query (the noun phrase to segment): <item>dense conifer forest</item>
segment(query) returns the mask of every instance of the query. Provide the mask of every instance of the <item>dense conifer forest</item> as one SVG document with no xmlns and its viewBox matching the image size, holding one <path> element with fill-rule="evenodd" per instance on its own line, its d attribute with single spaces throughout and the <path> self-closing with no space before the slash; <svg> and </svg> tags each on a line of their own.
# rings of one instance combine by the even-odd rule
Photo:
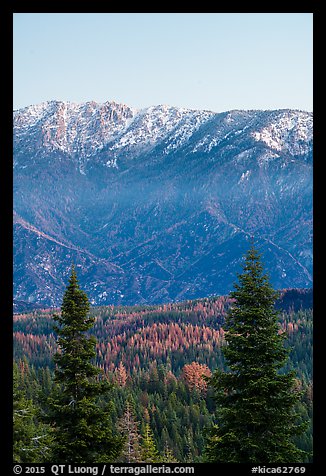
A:
<svg viewBox="0 0 326 476">
<path fill-rule="evenodd" d="M 225 369 L 225 362 L 223 354 L 225 317 L 232 301 L 231 297 L 223 296 L 157 306 L 116 307 L 112 306 L 94 307 L 90 309 L 90 316 L 94 318 L 94 324 L 88 333 L 96 338 L 96 357 L 94 361 L 112 387 L 108 397 L 101 397 L 100 404 L 110 403 L 110 424 L 117 434 L 122 427 L 128 436 L 128 444 L 121 453 L 118 461 L 201 462 L 203 454 L 207 432 L 214 422 L 216 406 L 212 389 L 205 378 L 213 373 L 217 368 Z M 57 336 L 54 330 L 53 308 L 14 315 L 14 352 L 16 425 L 20 425 L 23 417 L 25 431 L 15 443 L 15 461 L 42 462 L 50 460 L 51 427 L 44 422 L 45 402 L 54 387 L 54 366 L 53 357 L 57 349 Z M 297 447 L 312 452 L 312 322 L 313 314 L 310 306 L 311 292 L 296 290 L 282 293 L 277 305 L 280 310 L 279 317 L 279 329 L 287 333 L 286 347 L 290 347 L 289 358 L 282 371 L 295 370 L 297 386 L 303 393 L 296 408 L 301 420 L 310 422 L 304 433 L 296 438 Z M 310 455 L 305 461 L 311 461 Z"/>
</svg>

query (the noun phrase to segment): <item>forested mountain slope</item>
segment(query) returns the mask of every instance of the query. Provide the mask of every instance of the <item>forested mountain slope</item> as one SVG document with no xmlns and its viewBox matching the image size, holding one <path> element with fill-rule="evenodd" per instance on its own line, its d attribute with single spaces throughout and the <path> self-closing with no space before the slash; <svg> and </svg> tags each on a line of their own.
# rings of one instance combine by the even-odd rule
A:
<svg viewBox="0 0 326 476">
<path fill-rule="evenodd" d="M 14 111 L 14 297 L 18 301 L 46 306 L 59 306 L 72 261 L 76 264 L 81 285 L 93 304 L 148 304 L 183 300 L 228 293 L 231 289 L 249 238 L 253 235 L 262 252 L 274 288 L 312 287 L 312 113 L 294 110 L 212 112 L 191 110 L 159 105 L 139 111 L 115 102 L 74 104 L 56 100 Z"/>
</svg>

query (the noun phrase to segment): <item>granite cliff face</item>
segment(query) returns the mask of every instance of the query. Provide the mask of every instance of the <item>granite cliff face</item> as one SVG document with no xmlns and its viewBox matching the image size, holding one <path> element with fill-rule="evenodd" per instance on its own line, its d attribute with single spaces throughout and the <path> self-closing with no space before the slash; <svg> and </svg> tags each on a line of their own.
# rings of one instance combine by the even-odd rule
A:
<svg viewBox="0 0 326 476">
<path fill-rule="evenodd" d="M 112 102 L 76 104 L 52 101 L 14 111 L 14 294 L 17 301 L 46 305 L 60 305 L 72 260 L 76 263 L 81 286 L 86 290 L 92 302 L 98 304 L 118 304 L 153 303 L 202 297 L 213 294 L 226 294 L 231 290 L 250 236 L 254 235 L 275 288 L 312 287 L 312 113 L 294 110 L 210 112 L 176 108 L 162 105 L 140 110 Z"/>
</svg>

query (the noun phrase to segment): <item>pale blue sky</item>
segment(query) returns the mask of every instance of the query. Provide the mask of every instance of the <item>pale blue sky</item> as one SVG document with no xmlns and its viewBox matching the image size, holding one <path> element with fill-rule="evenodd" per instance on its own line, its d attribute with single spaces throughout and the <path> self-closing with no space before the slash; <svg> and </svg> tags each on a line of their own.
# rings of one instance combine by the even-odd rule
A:
<svg viewBox="0 0 326 476">
<path fill-rule="evenodd" d="M 57 13 L 14 13 L 14 109 L 54 99 L 81 102 L 93 100 L 100 102 L 115 100 L 136 108 L 142 108 L 159 104 L 196 109 L 206 109 L 218 112 L 234 109 L 268 109 L 291 108 L 312 111 L 312 43 L 313 13 Z"/>
</svg>

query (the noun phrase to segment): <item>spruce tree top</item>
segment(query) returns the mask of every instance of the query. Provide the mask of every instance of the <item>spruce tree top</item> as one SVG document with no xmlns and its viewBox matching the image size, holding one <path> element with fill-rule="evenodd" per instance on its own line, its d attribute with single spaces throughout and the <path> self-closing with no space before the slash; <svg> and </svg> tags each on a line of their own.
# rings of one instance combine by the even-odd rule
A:
<svg viewBox="0 0 326 476">
<path fill-rule="evenodd" d="M 239 273 L 237 274 L 239 282 L 234 284 L 235 291 L 230 292 L 230 296 L 235 299 L 238 305 L 251 306 L 273 306 L 275 301 L 278 296 L 271 286 L 267 274 L 263 274 L 263 266 L 261 260 L 261 255 L 254 246 L 253 240 L 251 246 L 245 256 L 245 262 L 243 266 L 243 273 Z"/>
<path fill-rule="evenodd" d="M 61 324 L 65 324 L 66 329 L 68 332 L 76 329 L 81 332 L 85 332 L 91 328 L 94 322 L 94 318 L 87 317 L 90 307 L 88 298 L 85 292 L 80 289 L 74 264 L 72 265 L 70 278 L 64 295 L 61 310 L 61 316 L 56 316 L 56 320 Z M 60 330 L 64 333 L 63 329 Z"/>
</svg>

